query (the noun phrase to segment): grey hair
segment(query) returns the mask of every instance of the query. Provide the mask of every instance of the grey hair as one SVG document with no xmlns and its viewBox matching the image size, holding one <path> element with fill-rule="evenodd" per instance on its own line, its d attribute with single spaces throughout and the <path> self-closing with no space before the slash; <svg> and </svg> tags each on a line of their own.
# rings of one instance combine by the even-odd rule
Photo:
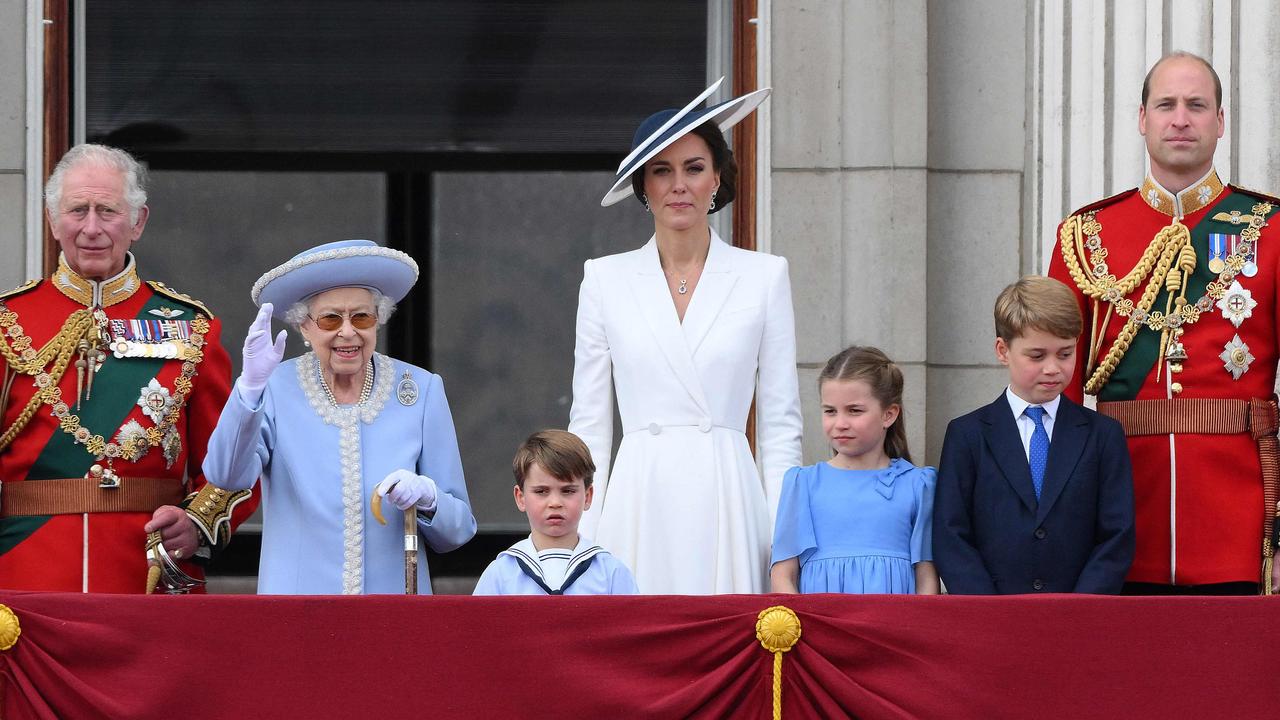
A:
<svg viewBox="0 0 1280 720">
<path fill-rule="evenodd" d="M 310 304 L 319 293 L 316 293 L 294 304 L 285 311 L 284 318 L 286 323 L 299 331 L 310 315 L 311 309 Z M 388 296 L 373 288 L 367 288 L 371 294 L 378 322 L 377 327 L 380 328 L 385 325 L 396 309 L 396 304 Z"/>
<path fill-rule="evenodd" d="M 71 148 L 58 162 L 46 183 L 44 192 L 46 207 L 50 215 L 56 215 L 61 204 L 65 174 L 75 166 L 92 164 L 119 171 L 124 179 L 124 199 L 129 208 L 130 225 L 137 224 L 139 214 L 147 199 L 146 185 L 148 172 L 134 157 L 124 150 L 103 145 L 84 143 Z"/>
</svg>

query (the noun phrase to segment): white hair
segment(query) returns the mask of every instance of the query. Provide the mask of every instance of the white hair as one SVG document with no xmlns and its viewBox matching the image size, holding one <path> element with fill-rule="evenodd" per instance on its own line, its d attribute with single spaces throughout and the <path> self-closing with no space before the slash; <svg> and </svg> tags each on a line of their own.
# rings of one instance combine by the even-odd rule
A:
<svg viewBox="0 0 1280 720">
<path fill-rule="evenodd" d="M 316 293 L 296 303 L 287 309 L 284 315 L 285 322 L 296 330 L 300 331 L 301 326 L 309 319 L 311 311 L 311 304 L 320 293 Z M 380 328 L 385 325 L 396 309 L 396 304 L 388 296 L 373 288 L 361 288 L 368 289 L 371 294 L 377 318 L 377 327 Z"/>
<path fill-rule="evenodd" d="M 124 199 L 129 208 L 130 225 L 136 224 L 141 210 L 147 202 L 146 184 L 147 176 L 146 169 L 130 154 L 120 149 L 98 144 L 85 143 L 73 147 L 61 158 L 48 179 L 44 191 L 46 206 L 50 215 L 56 215 L 59 209 L 64 189 L 65 174 L 73 167 L 92 164 L 118 171 L 124 179 Z"/>
</svg>

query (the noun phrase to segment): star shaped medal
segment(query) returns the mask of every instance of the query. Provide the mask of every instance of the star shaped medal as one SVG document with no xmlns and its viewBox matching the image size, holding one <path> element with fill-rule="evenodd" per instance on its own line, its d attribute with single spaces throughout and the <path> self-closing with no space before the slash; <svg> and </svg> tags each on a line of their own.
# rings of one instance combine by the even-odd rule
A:
<svg viewBox="0 0 1280 720">
<path fill-rule="evenodd" d="M 1249 351 L 1248 345 L 1242 341 L 1238 334 L 1224 346 L 1224 350 L 1219 356 L 1224 363 L 1224 368 L 1232 375 L 1234 380 L 1239 380 L 1241 376 L 1247 372 L 1255 358 Z"/>
<path fill-rule="evenodd" d="M 1216 304 L 1221 311 L 1224 318 L 1232 323 L 1235 327 L 1239 328 L 1245 319 L 1251 317 L 1252 311 L 1258 304 L 1252 297 L 1250 291 L 1242 286 L 1236 279 Z"/>
</svg>

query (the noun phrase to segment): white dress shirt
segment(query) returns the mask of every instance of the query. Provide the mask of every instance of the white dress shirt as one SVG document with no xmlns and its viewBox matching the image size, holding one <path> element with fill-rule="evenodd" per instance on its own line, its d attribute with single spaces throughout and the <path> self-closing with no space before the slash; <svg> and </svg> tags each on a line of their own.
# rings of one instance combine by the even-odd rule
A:
<svg viewBox="0 0 1280 720">
<path fill-rule="evenodd" d="M 1025 454 L 1029 461 L 1030 447 L 1030 441 L 1035 429 L 1035 423 L 1024 411 L 1033 404 L 1021 398 L 1009 386 L 1006 390 L 1006 397 L 1013 413 Z M 1049 437 L 1052 442 L 1054 423 L 1062 395 L 1057 395 L 1050 401 L 1039 406 L 1045 410 L 1042 422 Z"/>
</svg>

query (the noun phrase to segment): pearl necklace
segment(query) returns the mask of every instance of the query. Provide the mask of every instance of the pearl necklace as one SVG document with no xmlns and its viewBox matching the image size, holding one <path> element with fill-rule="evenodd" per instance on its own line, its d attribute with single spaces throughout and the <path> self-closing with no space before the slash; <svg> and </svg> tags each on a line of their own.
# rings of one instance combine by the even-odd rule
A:
<svg viewBox="0 0 1280 720">
<path fill-rule="evenodd" d="M 372 358 L 370 359 L 365 368 L 365 376 L 359 398 L 355 405 L 364 405 L 371 395 L 374 375 Z M 323 375 L 318 357 L 313 356 L 316 374 L 327 399 L 332 405 L 336 406 L 340 405 L 333 394 Z"/>
</svg>

